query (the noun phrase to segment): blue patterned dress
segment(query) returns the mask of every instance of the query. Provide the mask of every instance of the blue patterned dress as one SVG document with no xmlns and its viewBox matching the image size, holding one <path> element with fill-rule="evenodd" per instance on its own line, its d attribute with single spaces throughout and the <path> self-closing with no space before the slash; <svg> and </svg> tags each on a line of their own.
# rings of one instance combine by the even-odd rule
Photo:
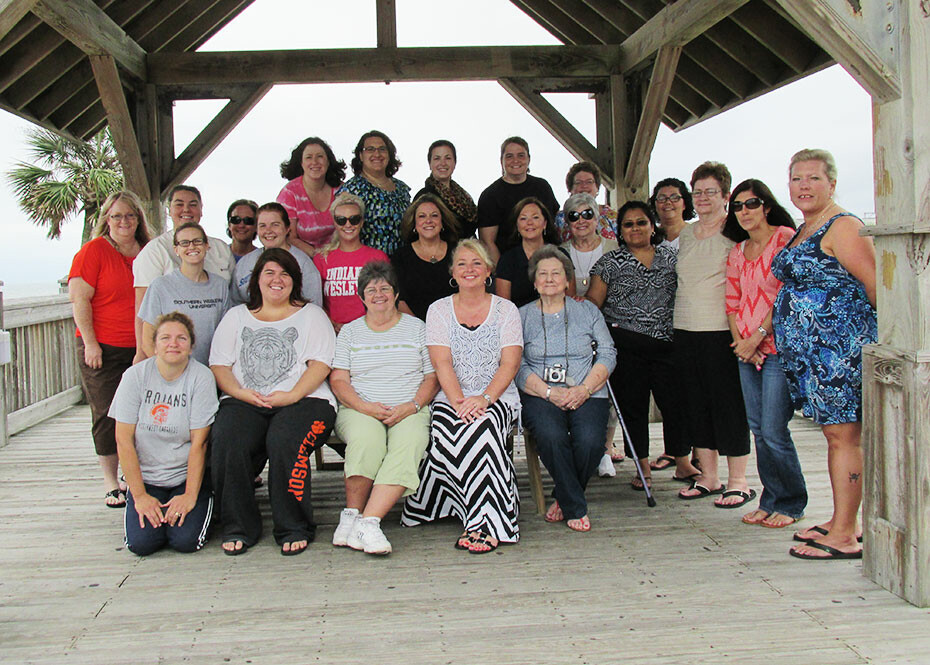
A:
<svg viewBox="0 0 930 665">
<path fill-rule="evenodd" d="M 383 251 L 390 257 L 401 247 L 400 227 L 403 214 L 411 202 L 409 186 L 395 178 L 391 178 L 395 187 L 394 191 L 387 191 L 370 182 L 361 175 L 357 175 L 346 182 L 339 191 L 348 191 L 358 196 L 364 201 L 366 208 L 360 238 L 362 244 Z"/>
<path fill-rule="evenodd" d="M 835 257 L 827 255 L 821 248 L 822 239 L 836 219 L 850 213 L 842 213 L 833 217 L 810 237 L 795 247 L 787 247 L 773 258 L 772 273 L 784 283 L 775 300 L 773 316 L 776 344 L 787 378 L 794 406 L 819 424 L 835 424 L 861 421 L 862 346 L 877 341 L 877 317 L 862 283 L 848 272 Z"/>
</svg>

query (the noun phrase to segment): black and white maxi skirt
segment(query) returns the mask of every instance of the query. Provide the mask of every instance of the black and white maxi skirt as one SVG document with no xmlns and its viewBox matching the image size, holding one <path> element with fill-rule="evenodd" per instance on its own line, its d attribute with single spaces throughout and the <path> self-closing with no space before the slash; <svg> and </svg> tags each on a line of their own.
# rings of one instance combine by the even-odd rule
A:
<svg viewBox="0 0 930 665">
<path fill-rule="evenodd" d="M 441 402 L 433 403 L 430 444 L 419 470 L 420 484 L 417 492 L 406 499 L 401 519 L 401 525 L 412 526 L 450 516 L 459 518 L 467 532 L 482 531 L 505 543 L 516 543 L 519 539 L 518 517 L 519 501 L 514 465 L 506 450 L 505 442 L 514 422 L 514 409 L 498 400 L 488 408 L 483 418 L 469 424 L 458 418 L 453 407 Z"/>
</svg>

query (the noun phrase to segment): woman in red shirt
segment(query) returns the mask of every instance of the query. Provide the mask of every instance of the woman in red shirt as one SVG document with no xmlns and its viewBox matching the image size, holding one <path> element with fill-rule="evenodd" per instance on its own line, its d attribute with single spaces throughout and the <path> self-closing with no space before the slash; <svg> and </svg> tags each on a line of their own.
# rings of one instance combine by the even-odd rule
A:
<svg viewBox="0 0 930 665">
<path fill-rule="evenodd" d="M 759 180 L 749 179 L 735 187 L 729 200 L 728 213 L 722 234 L 738 244 L 732 248 L 727 260 L 726 311 L 733 342 L 731 346 L 739 362 L 740 379 L 749 426 L 755 437 L 758 474 L 764 487 L 758 507 L 743 516 L 743 522 L 773 528 L 787 527 L 802 517 L 807 503 L 807 491 L 799 460 L 788 426 L 794 410 L 783 368 L 772 335 L 772 313 L 776 295 L 783 284 L 771 273 L 772 259 L 794 236 L 795 224 L 789 213 L 779 204 L 767 186 Z"/>
<path fill-rule="evenodd" d="M 93 239 L 84 245 L 73 259 L 68 285 L 77 331 L 80 365 L 85 396 L 92 410 L 92 433 L 106 488 L 105 503 L 109 508 L 125 507 L 125 488 L 120 486 L 118 478 L 118 460 L 114 420 L 107 415 L 109 407 L 124 371 L 132 365 L 136 344 L 134 297 L 132 266 L 133 260 L 150 238 L 140 200 L 134 193 L 125 190 L 110 195 L 101 207 L 99 220 L 92 234 Z"/>
</svg>

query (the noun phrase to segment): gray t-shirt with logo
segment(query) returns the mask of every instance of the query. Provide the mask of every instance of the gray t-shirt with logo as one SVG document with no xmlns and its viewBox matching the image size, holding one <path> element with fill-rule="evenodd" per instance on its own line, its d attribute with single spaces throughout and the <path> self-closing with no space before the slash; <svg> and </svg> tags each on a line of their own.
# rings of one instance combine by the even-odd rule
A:
<svg viewBox="0 0 930 665">
<path fill-rule="evenodd" d="M 140 306 L 139 317 L 153 326 L 158 316 L 174 311 L 178 311 L 190 317 L 194 324 L 195 342 L 192 356 L 205 366 L 208 362 L 210 348 L 214 332 L 226 311 L 231 306 L 228 283 L 217 275 L 208 272 L 208 282 L 194 282 L 177 270 L 171 273 L 155 278 L 147 290 Z"/>
<path fill-rule="evenodd" d="M 159 487 L 175 487 L 186 481 L 188 457 L 191 444 L 189 431 L 212 425 L 218 406 L 217 390 L 212 371 L 192 358 L 183 374 L 173 382 L 166 381 L 158 370 L 156 358 L 149 358 L 126 370 L 111 404 L 108 415 L 119 423 L 135 424 L 135 444 L 144 482 Z"/>
</svg>

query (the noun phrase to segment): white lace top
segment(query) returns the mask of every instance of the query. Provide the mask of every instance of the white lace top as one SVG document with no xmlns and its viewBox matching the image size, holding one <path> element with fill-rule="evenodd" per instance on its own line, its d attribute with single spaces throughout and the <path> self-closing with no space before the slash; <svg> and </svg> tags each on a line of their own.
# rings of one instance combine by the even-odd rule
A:
<svg viewBox="0 0 930 665">
<path fill-rule="evenodd" d="M 492 301 L 487 318 L 476 330 L 470 330 L 462 326 L 455 317 L 452 296 L 435 301 L 429 308 L 426 319 L 426 346 L 445 346 L 450 348 L 455 373 L 465 396 L 482 395 L 499 368 L 502 348 L 509 346 L 523 346 L 522 327 L 519 313 L 515 305 L 508 300 L 492 295 Z M 518 410 L 520 403 L 516 386 L 511 382 L 499 400 Z M 435 400 L 451 404 L 441 389 Z"/>
</svg>

